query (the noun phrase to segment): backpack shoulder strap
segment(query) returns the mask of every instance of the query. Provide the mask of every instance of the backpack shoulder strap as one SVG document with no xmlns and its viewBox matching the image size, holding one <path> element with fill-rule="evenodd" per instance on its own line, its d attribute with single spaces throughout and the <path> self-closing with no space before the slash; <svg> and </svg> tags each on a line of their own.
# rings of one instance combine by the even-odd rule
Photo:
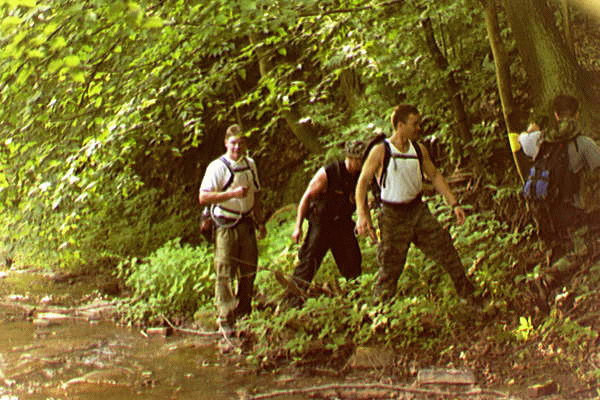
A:
<svg viewBox="0 0 600 400">
<path fill-rule="evenodd" d="M 420 169 L 421 173 L 421 176 L 422 180 L 424 176 L 423 167 L 423 153 L 421 148 L 418 142 L 414 141 L 416 142 L 411 141 L 415 150 L 419 164 Z"/>
<path fill-rule="evenodd" d="M 230 175 L 227 181 L 221 190 L 224 191 L 232 184 L 234 177 L 234 173 L 231 165 L 228 160 L 224 157 L 223 156 L 219 158 L 224 164 L 227 168 L 228 170 Z"/>
<path fill-rule="evenodd" d="M 380 143 L 386 139 L 386 135 L 382 133 L 379 134 L 370 139 L 364 152 L 362 160 L 364 164 L 364 162 L 368 156 L 373 147 Z"/>
<path fill-rule="evenodd" d="M 382 166 L 382 170 L 381 175 L 379 180 L 379 184 L 380 188 L 385 186 L 385 181 L 387 174 L 387 170 L 389 163 L 391 155 L 391 150 L 389 142 L 384 138 L 383 140 L 384 150 L 384 154 Z"/>
<path fill-rule="evenodd" d="M 254 168 L 252 166 L 247 156 L 245 159 L 247 166 L 251 173 L 253 180 L 254 185 L 257 191 L 258 189 L 259 191 L 259 186 L 257 178 L 255 174 Z"/>
<path fill-rule="evenodd" d="M 380 179 L 380 187 L 384 187 L 383 186 L 385 182 L 385 178 L 387 173 L 387 169 L 391 155 L 391 150 L 390 145 L 388 141 L 384 141 L 385 149 L 382 172 Z M 414 148 L 416 153 L 416 157 L 419 163 L 421 175 L 422 180 L 424 176 L 423 169 L 423 153 L 421 148 L 417 142 L 410 141 Z M 402 155 L 398 157 L 405 158 L 415 158 L 412 156 Z"/>
<path fill-rule="evenodd" d="M 228 170 L 230 174 L 229 178 L 225 184 L 222 189 L 223 191 L 227 189 L 233 182 L 235 172 L 230 163 L 225 157 L 218 158 L 224 163 Z M 259 189 L 257 178 L 250 162 L 246 156 L 244 159 L 246 164 L 246 168 L 241 169 L 238 171 L 242 171 L 246 169 L 250 170 L 253 180 L 254 185 L 257 190 Z"/>
</svg>

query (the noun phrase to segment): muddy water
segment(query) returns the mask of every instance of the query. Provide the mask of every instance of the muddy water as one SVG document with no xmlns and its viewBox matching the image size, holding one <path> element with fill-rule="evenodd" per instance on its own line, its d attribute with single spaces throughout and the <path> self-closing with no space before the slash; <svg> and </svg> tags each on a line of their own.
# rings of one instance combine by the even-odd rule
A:
<svg viewBox="0 0 600 400">
<path fill-rule="evenodd" d="M 24 308 L 25 302 L 41 308 L 40 297 L 28 292 L 23 294 L 7 293 L 7 279 L 0 281 L 3 302 L 0 308 L 0 400 L 45 399 L 213 399 L 242 399 L 244 394 L 265 393 L 295 385 L 292 378 L 284 376 L 257 375 L 251 370 L 235 364 L 236 357 L 220 354 L 217 338 L 175 333 L 171 336 L 148 335 L 138 329 L 117 326 L 113 323 L 73 314 L 63 317 L 57 313 L 45 313 L 51 317 L 45 320 L 39 319 L 43 312 Z M 304 380 L 303 385 L 321 384 L 326 382 Z M 36 285 L 26 284 L 30 289 Z"/>
</svg>

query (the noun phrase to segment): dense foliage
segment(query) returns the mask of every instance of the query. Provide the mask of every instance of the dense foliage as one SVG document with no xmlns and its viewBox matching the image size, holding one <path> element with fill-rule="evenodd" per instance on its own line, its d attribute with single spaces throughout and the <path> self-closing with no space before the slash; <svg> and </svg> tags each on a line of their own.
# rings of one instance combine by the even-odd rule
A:
<svg viewBox="0 0 600 400">
<path fill-rule="evenodd" d="M 501 124 L 493 70 L 482 14 L 477 2 L 468 0 L 443 2 L 417 1 L 258 1 L 116 1 L 90 0 L 82 2 L 15 0 L 0 3 L 2 50 L 0 54 L 0 121 L 0 195 L 5 248 L 20 251 L 27 242 L 27 257 L 35 250 L 40 257 L 70 264 L 145 255 L 178 236 L 188 243 L 198 243 L 196 193 L 205 165 L 222 151 L 223 130 L 232 122 L 239 122 L 251 133 L 252 151 L 261 168 L 267 206 L 271 211 L 297 198 L 306 178 L 305 169 L 339 153 L 337 144 L 349 138 L 370 136 L 374 129 L 389 130 L 388 116 L 392 107 L 400 101 L 417 102 L 427 117 L 427 133 L 445 145 L 445 162 L 480 165 L 480 174 L 492 172 L 494 167 L 509 165 Z M 461 97 L 474 137 L 457 134 L 455 99 Z M 447 66 L 437 64 L 426 38 L 431 32 Z M 446 78 L 451 75 L 460 92 L 450 91 Z M 495 182 L 513 176 L 502 173 Z M 495 163 L 483 162 L 493 156 Z M 427 32 L 422 22 L 429 21 Z"/>
</svg>

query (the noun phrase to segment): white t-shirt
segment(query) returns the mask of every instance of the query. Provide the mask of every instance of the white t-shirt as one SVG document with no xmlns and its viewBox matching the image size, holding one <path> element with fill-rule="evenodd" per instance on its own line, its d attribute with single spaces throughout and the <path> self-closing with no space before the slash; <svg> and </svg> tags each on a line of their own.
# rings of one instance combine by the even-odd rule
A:
<svg viewBox="0 0 600 400">
<path fill-rule="evenodd" d="M 423 185 L 421 168 L 417 154 L 413 144 L 409 142 L 410 146 L 406 153 L 402 153 L 393 145 L 389 139 L 386 139 L 391 151 L 389 162 L 387 169 L 385 181 L 382 186 L 381 191 L 381 199 L 386 202 L 395 203 L 407 203 L 415 199 L 423 191 Z"/>
<path fill-rule="evenodd" d="M 574 173 L 578 173 L 587 165 L 592 171 L 600 167 L 600 152 L 595 142 L 590 137 L 579 135 L 574 142 L 569 143 L 569 164 L 570 170 Z M 543 138 L 541 130 L 532 132 L 519 134 L 519 141 L 525 154 L 533 160 L 537 154 Z"/>
<path fill-rule="evenodd" d="M 527 132 L 519 134 L 519 141 L 523 151 L 526 156 L 533 159 L 538 154 L 539 146 L 542 140 L 542 132 L 538 130 L 538 131 Z"/>
<path fill-rule="evenodd" d="M 254 205 L 255 193 L 260 190 L 260 185 L 257 172 L 256 165 L 253 159 L 249 157 L 241 157 L 237 162 L 230 159 L 226 156 L 223 156 L 229 163 L 234 173 L 233 180 L 227 189 L 233 189 L 239 187 L 248 187 L 248 191 L 246 196 L 242 198 L 233 198 L 218 204 L 215 210 L 215 216 L 220 216 L 233 218 L 237 218 L 240 213 L 246 213 L 250 211 Z M 223 190 L 223 188 L 232 175 L 226 165 L 220 157 L 209 164 L 206 171 L 200 187 L 200 191 L 218 191 Z"/>
</svg>

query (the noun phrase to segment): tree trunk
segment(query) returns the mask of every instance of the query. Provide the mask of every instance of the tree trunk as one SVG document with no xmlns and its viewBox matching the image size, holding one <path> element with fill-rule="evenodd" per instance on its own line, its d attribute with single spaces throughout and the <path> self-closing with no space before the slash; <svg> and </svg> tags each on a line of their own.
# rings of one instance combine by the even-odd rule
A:
<svg viewBox="0 0 600 400">
<path fill-rule="evenodd" d="M 560 0 L 561 11 L 564 27 L 565 36 L 567 44 L 572 51 L 574 51 L 574 43 L 572 33 L 571 18 L 569 4 L 569 0 Z"/>
<path fill-rule="evenodd" d="M 489 43 L 494 57 L 497 84 L 502 107 L 504 120 L 507 130 L 509 142 L 519 177 L 523 180 L 523 172 L 526 167 L 518 154 L 520 146 L 518 140 L 518 133 L 521 129 L 521 122 L 517 112 L 512 91 L 512 78 L 510 72 L 510 62 L 501 37 L 497 14 L 497 0 L 482 0 L 486 22 Z"/>
<path fill-rule="evenodd" d="M 593 124 L 593 117 L 597 110 L 592 89 L 585 79 L 583 71 L 577 62 L 574 54 L 568 46 L 556 25 L 556 20 L 551 9 L 544 0 L 505 0 L 504 5 L 511 28 L 528 76 L 531 93 L 536 104 L 543 105 L 546 109 L 553 97 L 561 93 L 566 93 L 574 95 L 581 101 L 581 117 L 584 127 L 591 128 Z"/>
<path fill-rule="evenodd" d="M 459 137 L 464 140 L 470 139 L 470 123 L 464 105 L 461 94 L 461 88 L 455 77 L 454 71 L 450 71 L 447 76 L 446 82 L 447 91 L 451 99 L 457 122 Z M 449 67 L 449 63 L 441 51 L 436 41 L 433 27 L 430 17 L 422 19 L 421 23 L 424 30 L 426 42 L 432 57 L 437 67 L 443 71 L 447 71 Z"/>
</svg>

